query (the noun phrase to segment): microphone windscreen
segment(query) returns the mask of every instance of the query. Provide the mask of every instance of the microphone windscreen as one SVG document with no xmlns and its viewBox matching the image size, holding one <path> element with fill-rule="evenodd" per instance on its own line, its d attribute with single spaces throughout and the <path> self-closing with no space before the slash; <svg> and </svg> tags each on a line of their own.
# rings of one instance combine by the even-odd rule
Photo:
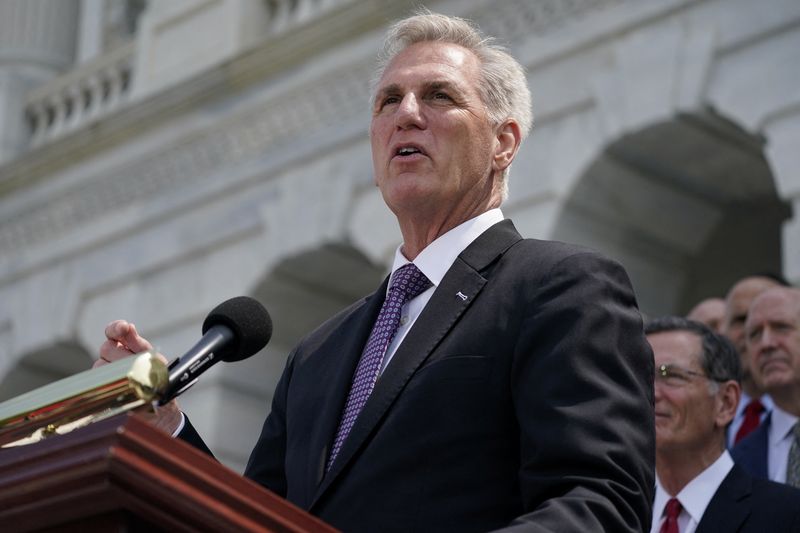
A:
<svg viewBox="0 0 800 533">
<path fill-rule="evenodd" d="M 263 348 L 271 338 L 272 332 L 272 322 L 269 314 L 260 302 L 252 298 L 244 296 L 238 296 L 221 303 L 210 312 L 203 323 L 202 330 L 203 334 L 213 327 L 219 325 L 223 325 L 229 328 L 234 334 L 234 340 L 215 354 L 224 361 L 229 362 L 241 360 L 250 357 Z"/>
</svg>

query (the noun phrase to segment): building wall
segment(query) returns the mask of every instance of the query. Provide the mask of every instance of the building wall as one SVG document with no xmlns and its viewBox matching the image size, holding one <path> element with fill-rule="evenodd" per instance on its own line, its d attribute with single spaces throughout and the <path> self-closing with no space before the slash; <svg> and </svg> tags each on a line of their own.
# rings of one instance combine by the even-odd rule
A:
<svg viewBox="0 0 800 533">
<path fill-rule="evenodd" d="M 87 9 L 120 9 L 120 3 L 85 0 L 76 6 L 78 61 L 3 104 L 30 133 L 0 165 L 0 396 L 5 397 L 89 366 L 103 338 L 103 326 L 116 317 L 130 320 L 167 355 L 180 355 L 197 340 L 204 315 L 219 302 L 240 293 L 258 297 L 274 315 L 275 335 L 269 347 L 255 358 L 211 370 L 180 402 L 222 461 L 240 470 L 255 439 L 288 352 L 300 336 L 340 308 L 371 291 L 385 275 L 400 235 L 371 180 L 368 86 L 374 55 L 388 21 L 409 12 L 412 2 L 325 0 L 321 1 L 187 0 L 148 3 L 129 41 L 118 37 L 109 49 L 97 44 L 102 16 L 89 17 Z M 721 294 L 734 278 L 753 271 L 775 270 L 800 283 L 800 223 L 793 214 L 800 199 L 800 159 L 795 148 L 800 128 L 800 69 L 792 68 L 800 40 L 800 4 L 792 0 L 664 0 L 506 1 L 430 1 L 430 9 L 474 18 L 484 30 L 500 37 L 527 68 L 534 97 L 535 126 L 514 164 L 505 212 L 525 236 L 570 240 L 600 249 L 626 265 L 646 314 L 681 312 L 702 295 Z M 17 14 L 33 8 L 29 2 L 11 3 Z"/>
</svg>

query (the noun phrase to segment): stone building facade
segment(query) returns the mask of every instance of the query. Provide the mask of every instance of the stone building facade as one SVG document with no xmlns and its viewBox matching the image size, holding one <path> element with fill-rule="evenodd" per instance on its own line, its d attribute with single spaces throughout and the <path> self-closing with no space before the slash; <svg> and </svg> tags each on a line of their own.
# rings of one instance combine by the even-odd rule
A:
<svg viewBox="0 0 800 533">
<path fill-rule="evenodd" d="M 0 373 L 1 399 L 88 368 L 103 339 L 103 325 L 116 317 L 130 320 L 166 354 L 179 355 L 198 339 L 204 315 L 220 301 L 241 293 L 259 298 L 272 313 L 276 331 L 268 348 L 250 360 L 214 368 L 180 402 L 222 461 L 240 470 L 255 439 L 288 351 L 303 334 L 342 307 L 373 290 L 386 273 L 400 235 L 371 180 L 368 91 L 374 56 L 388 22 L 409 13 L 416 2 L 399 0 L 6 0 L 0 3 Z M 752 272 L 773 271 L 800 283 L 800 64 L 800 3 L 795 0 L 437 0 L 427 3 L 432 10 L 468 17 L 506 44 L 527 69 L 534 97 L 535 125 L 510 174 L 510 198 L 503 209 L 525 236 L 577 242 L 599 249 L 625 264 L 645 313 L 681 313 L 701 297 L 723 294 L 733 279 Z"/>
</svg>

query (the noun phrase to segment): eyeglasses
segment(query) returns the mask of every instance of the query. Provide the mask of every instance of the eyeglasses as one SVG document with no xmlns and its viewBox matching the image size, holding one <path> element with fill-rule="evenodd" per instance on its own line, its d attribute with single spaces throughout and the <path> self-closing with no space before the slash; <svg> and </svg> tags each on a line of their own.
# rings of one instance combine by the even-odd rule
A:
<svg viewBox="0 0 800 533">
<path fill-rule="evenodd" d="M 693 378 L 699 378 L 717 382 L 719 381 L 704 374 L 690 370 L 671 364 L 663 364 L 655 369 L 655 380 L 660 382 L 670 387 L 682 387 L 687 385 L 691 382 Z"/>
</svg>

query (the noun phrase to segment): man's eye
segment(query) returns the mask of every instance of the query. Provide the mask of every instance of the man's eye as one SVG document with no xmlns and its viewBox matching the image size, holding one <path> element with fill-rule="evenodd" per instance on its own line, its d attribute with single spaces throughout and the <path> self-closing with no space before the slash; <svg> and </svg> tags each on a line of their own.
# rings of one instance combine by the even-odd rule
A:
<svg viewBox="0 0 800 533">
<path fill-rule="evenodd" d="M 436 92 L 433 94 L 433 98 L 437 100 L 451 100 L 450 96 L 447 94 L 443 92 Z"/>
<path fill-rule="evenodd" d="M 381 99 L 379 108 L 381 109 L 386 106 L 389 105 L 395 104 L 399 102 L 399 98 L 395 96 L 387 96 L 382 101 Z"/>
<path fill-rule="evenodd" d="M 688 376 L 684 374 L 679 371 L 673 369 L 667 374 L 667 379 L 670 383 L 677 384 L 684 384 L 689 382 Z"/>
</svg>

